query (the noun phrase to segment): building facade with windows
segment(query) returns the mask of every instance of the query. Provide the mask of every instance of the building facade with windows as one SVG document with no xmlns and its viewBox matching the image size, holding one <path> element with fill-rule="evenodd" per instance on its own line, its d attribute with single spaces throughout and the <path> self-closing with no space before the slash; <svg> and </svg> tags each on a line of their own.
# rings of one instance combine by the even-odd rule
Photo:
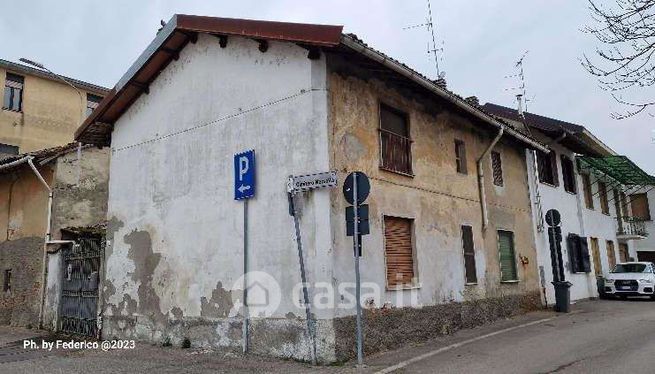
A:
<svg viewBox="0 0 655 374">
<path fill-rule="evenodd" d="M 82 121 L 89 114 L 88 108 L 97 106 L 98 101 L 109 92 L 106 88 L 66 77 L 82 94 L 82 99 L 74 89 L 50 73 L 21 64 L 0 60 L 0 84 L 3 88 L 3 99 L 0 111 L 0 154 L 16 154 L 30 152 L 41 149 L 64 145 L 72 141 L 74 132 Z"/>
<path fill-rule="evenodd" d="M 631 200 L 635 198 L 635 187 L 652 182 L 651 178 L 623 156 L 619 156 L 582 126 L 526 112 L 521 115 L 517 110 L 489 103 L 482 107 L 490 113 L 504 118 L 517 126 L 521 124 L 529 127 L 532 135 L 550 148 L 550 152 L 528 152 L 526 156 L 528 161 L 535 239 L 539 256 L 539 269 L 542 285 L 543 302 L 550 305 L 555 303 L 553 280 L 571 281 L 571 300 L 597 297 L 602 289 L 602 280 L 612 269 L 617 262 L 636 259 L 635 244 L 647 236 L 644 230 L 636 231 L 640 225 L 640 218 L 634 216 Z M 551 244 L 553 235 L 545 218 L 547 212 L 552 209 L 558 210 L 561 218 L 561 249 L 553 248 Z"/>
<path fill-rule="evenodd" d="M 77 132 L 78 141 L 112 147 L 108 210 L 109 222 L 101 302 L 102 335 L 178 344 L 186 336 L 194 346 L 241 346 L 244 321 L 243 299 L 244 237 L 248 238 L 248 269 L 268 273 L 273 279 L 262 286 L 279 285 L 279 305 L 270 313 L 251 316 L 248 330 L 250 351 L 307 360 L 315 349 L 319 362 L 347 359 L 354 354 L 354 264 L 352 238 L 346 235 L 345 201 L 340 188 L 315 190 L 295 195 L 314 327 L 306 330 L 305 309 L 298 304 L 300 275 L 297 246 L 285 187 L 288 176 L 336 170 L 340 186 L 347 174 L 358 169 L 370 177 L 369 216 L 370 234 L 363 237 L 362 275 L 366 346 L 369 352 L 479 324 L 541 306 L 525 149 L 548 149 L 515 127 L 482 112 L 479 107 L 371 48 L 352 35 L 341 34 L 341 27 L 239 20 L 177 15 L 170 20 L 106 99 Z M 234 200 L 233 155 L 252 148 L 257 154 L 256 196 L 248 202 L 248 227 L 244 232 L 244 202 Z"/>
</svg>

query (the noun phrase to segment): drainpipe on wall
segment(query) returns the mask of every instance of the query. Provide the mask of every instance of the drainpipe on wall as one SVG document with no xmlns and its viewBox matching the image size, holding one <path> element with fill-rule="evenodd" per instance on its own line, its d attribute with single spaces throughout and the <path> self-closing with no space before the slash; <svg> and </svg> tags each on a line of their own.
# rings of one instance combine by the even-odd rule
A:
<svg viewBox="0 0 655 374">
<path fill-rule="evenodd" d="M 30 167 L 33 171 L 35 175 L 40 181 L 48 193 L 47 214 L 47 218 L 45 239 L 43 249 L 43 256 L 42 275 L 40 291 L 39 325 L 39 328 L 43 328 L 43 314 L 45 295 L 45 290 L 47 278 L 47 246 L 51 239 L 51 220 L 53 197 L 52 189 L 50 187 L 33 163 L 33 157 L 29 157 L 27 161 Z"/>
<path fill-rule="evenodd" d="M 497 135 L 491 143 L 476 162 L 478 175 L 478 182 L 482 215 L 482 226 L 483 230 L 486 230 L 488 223 L 488 216 L 486 200 L 486 196 L 484 180 L 484 175 L 482 162 L 501 138 L 504 132 L 504 127 L 500 127 Z"/>
</svg>

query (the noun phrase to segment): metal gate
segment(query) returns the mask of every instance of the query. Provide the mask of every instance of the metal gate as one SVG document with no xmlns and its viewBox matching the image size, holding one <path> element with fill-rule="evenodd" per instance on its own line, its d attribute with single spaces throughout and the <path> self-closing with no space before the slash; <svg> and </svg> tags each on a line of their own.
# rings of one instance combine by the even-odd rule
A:
<svg viewBox="0 0 655 374">
<path fill-rule="evenodd" d="M 59 330 L 68 333 L 93 337 L 97 336 L 98 329 L 97 322 L 98 293 L 99 275 L 104 245 L 104 241 L 100 238 L 83 238 L 76 239 L 76 244 L 69 246 L 63 250 L 63 266 L 62 293 L 60 307 Z"/>
</svg>

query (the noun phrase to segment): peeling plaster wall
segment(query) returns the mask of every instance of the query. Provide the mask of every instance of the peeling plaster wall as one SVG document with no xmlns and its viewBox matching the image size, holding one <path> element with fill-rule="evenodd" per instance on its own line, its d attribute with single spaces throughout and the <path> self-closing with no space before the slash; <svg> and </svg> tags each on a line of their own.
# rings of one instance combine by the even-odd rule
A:
<svg viewBox="0 0 655 374">
<path fill-rule="evenodd" d="M 70 152 L 58 158 L 56 166 L 55 183 L 53 187 L 53 203 L 52 226 L 53 239 L 61 239 L 61 228 L 92 226 L 102 223 L 106 220 L 108 192 L 109 166 L 109 148 L 83 148 L 78 168 L 78 159 L 77 152 Z M 78 169 L 80 178 L 78 184 Z"/>
<path fill-rule="evenodd" d="M 63 239 L 61 229 L 73 227 L 82 227 L 95 226 L 105 222 L 107 215 L 108 184 L 109 174 L 109 149 L 83 148 L 79 162 L 79 170 L 77 152 L 71 152 L 63 155 L 56 159 L 53 190 L 52 231 L 53 240 Z M 63 263 L 60 250 L 61 245 L 50 245 L 48 249 L 46 276 L 43 322 L 45 328 L 56 329 L 58 320 L 59 304 L 61 295 Z"/>
<path fill-rule="evenodd" d="M 176 344 L 187 336 L 194 346 L 240 347 L 241 343 L 241 315 L 238 307 L 242 301 L 243 243 L 243 202 L 233 201 L 233 154 L 254 148 L 257 162 L 257 196 L 249 201 L 250 271 L 266 271 L 276 279 L 283 291 L 280 307 L 270 318 L 255 318 L 252 323 L 252 346 L 254 351 L 306 360 L 309 349 L 304 330 L 304 309 L 296 307 L 290 291 L 300 280 L 292 219 L 288 213 L 285 185 L 288 176 L 329 170 L 324 59 L 308 60 L 306 50 L 290 43 L 270 42 L 267 53 L 259 52 L 257 41 L 231 36 L 226 48 L 220 48 L 216 37 L 200 34 L 196 44 L 189 44 L 150 86 L 150 94 L 141 96 L 115 124 L 112 140 L 108 211 L 109 220 L 104 291 L 103 337 L 121 336 L 159 342 L 169 339 Z M 316 191 L 300 197 L 301 225 L 310 282 L 332 279 L 331 256 L 330 199 L 328 191 Z M 334 350 L 328 323 L 318 347 L 320 359 L 333 360 Z M 318 312 L 319 320 L 332 317 Z"/>
<path fill-rule="evenodd" d="M 490 158 L 483 161 L 489 212 L 490 226 L 483 235 L 475 162 L 496 135 L 484 125 L 476 124 L 440 103 L 423 99 L 414 93 L 392 86 L 352 69 L 337 57 L 330 56 L 329 62 L 331 163 L 339 172 L 340 180 L 353 170 L 361 170 L 371 178 L 371 193 L 367 201 L 370 211 L 370 235 L 363 237 L 362 281 L 378 285 L 383 290 L 381 299 L 373 297 L 370 301 L 373 307 L 407 305 L 412 297 L 421 305 L 431 305 L 513 295 L 529 297 L 538 291 L 538 279 L 526 167 L 523 148 L 504 138 L 494 149 L 501 153 L 505 183 L 503 188 L 492 185 Z M 383 215 L 414 218 L 413 241 L 418 281 L 414 289 L 402 291 L 386 290 L 383 221 Z M 414 178 L 381 170 L 379 166 L 379 107 L 380 101 L 408 113 L 411 138 Z M 354 281 L 352 239 L 345 236 L 344 208 L 347 204 L 339 191 L 333 190 L 332 225 L 334 245 L 334 284 Z M 497 233 L 499 229 L 514 231 L 519 283 L 501 283 L 498 258 Z M 461 227 L 464 223 L 473 227 L 478 284 L 465 285 Z M 466 143 L 468 175 L 456 173 L 454 143 L 457 137 Z M 354 314 L 354 309 L 338 309 L 337 316 L 348 316 Z M 519 255 L 526 257 L 529 263 L 524 265 L 519 260 Z"/>
<path fill-rule="evenodd" d="M 6 270 L 11 269 L 12 290 L 4 293 L 0 287 L 0 324 L 37 327 L 40 307 L 40 292 L 42 283 L 43 247 L 47 216 L 47 193 L 40 182 L 28 166 L 22 166 L 13 172 L 0 175 L 0 286 L 3 285 Z M 50 164 L 39 168 L 47 182 L 51 183 L 53 176 L 53 169 Z"/>
</svg>

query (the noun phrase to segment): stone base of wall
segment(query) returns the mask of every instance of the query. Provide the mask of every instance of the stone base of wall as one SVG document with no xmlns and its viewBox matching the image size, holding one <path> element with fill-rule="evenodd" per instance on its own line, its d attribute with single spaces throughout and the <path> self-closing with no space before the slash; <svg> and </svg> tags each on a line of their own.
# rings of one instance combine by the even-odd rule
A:
<svg viewBox="0 0 655 374">
<path fill-rule="evenodd" d="M 451 334 L 461 329 L 471 328 L 501 319 L 542 308 L 539 291 L 531 293 L 476 300 L 459 303 L 453 303 L 413 308 L 382 309 L 366 310 L 364 314 L 364 354 L 370 354 L 399 347 L 411 343 L 422 342 L 439 336 Z M 356 357 L 356 322 L 354 316 L 338 318 L 334 320 L 334 329 L 336 345 L 335 352 L 338 361 L 345 361 Z"/>
<path fill-rule="evenodd" d="M 420 342 L 443 335 L 451 334 L 460 329 L 476 327 L 490 322 L 542 308 L 539 291 L 534 293 L 515 295 L 458 303 L 453 303 L 416 308 L 378 309 L 365 310 L 364 319 L 365 353 L 370 354 L 380 351 L 397 348 L 408 343 Z M 187 338 L 191 347 L 218 348 L 237 351 L 242 350 L 242 318 L 211 319 L 186 317 L 181 319 L 157 322 L 146 316 L 103 316 L 102 339 L 133 339 L 154 344 L 168 343 L 180 347 Z M 249 349 L 252 353 L 302 361 L 311 361 L 312 344 L 307 332 L 305 319 L 296 318 L 267 318 L 250 320 L 250 342 Z M 356 356 L 355 345 L 355 316 L 351 316 L 330 320 L 316 320 L 316 355 L 319 363 L 326 364 L 352 359 Z"/>
<path fill-rule="evenodd" d="M 102 339 L 130 339 L 157 344 L 169 343 L 180 348 L 186 338 L 192 347 L 215 348 L 236 351 L 242 351 L 242 318 L 211 319 L 201 318 L 185 318 L 178 320 L 170 320 L 164 325 L 144 316 L 103 316 Z M 294 318 L 267 318 L 250 320 L 249 351 L 252 353 L 302 361 L 311 361 L 312 345 L 307 333 L 305 320 Z M 335 362 L 333 325 L 331 320 L 320 320 L 316 322 L 317 338 L 317 358 L 320 363 L 328 363 Z"/>
<path fill-rule="evenodd" d="M 43 258 L 43 249 L 44 239 L 40 237 L 29 237 L 19 239 L 0 242 L 0 325 L 7 325 L 37 328 L 39 323 L 40 302 Z M 11 287 L 9 291 L 3 291 L 5 272 L 11 268 Z"/>
</svg>

